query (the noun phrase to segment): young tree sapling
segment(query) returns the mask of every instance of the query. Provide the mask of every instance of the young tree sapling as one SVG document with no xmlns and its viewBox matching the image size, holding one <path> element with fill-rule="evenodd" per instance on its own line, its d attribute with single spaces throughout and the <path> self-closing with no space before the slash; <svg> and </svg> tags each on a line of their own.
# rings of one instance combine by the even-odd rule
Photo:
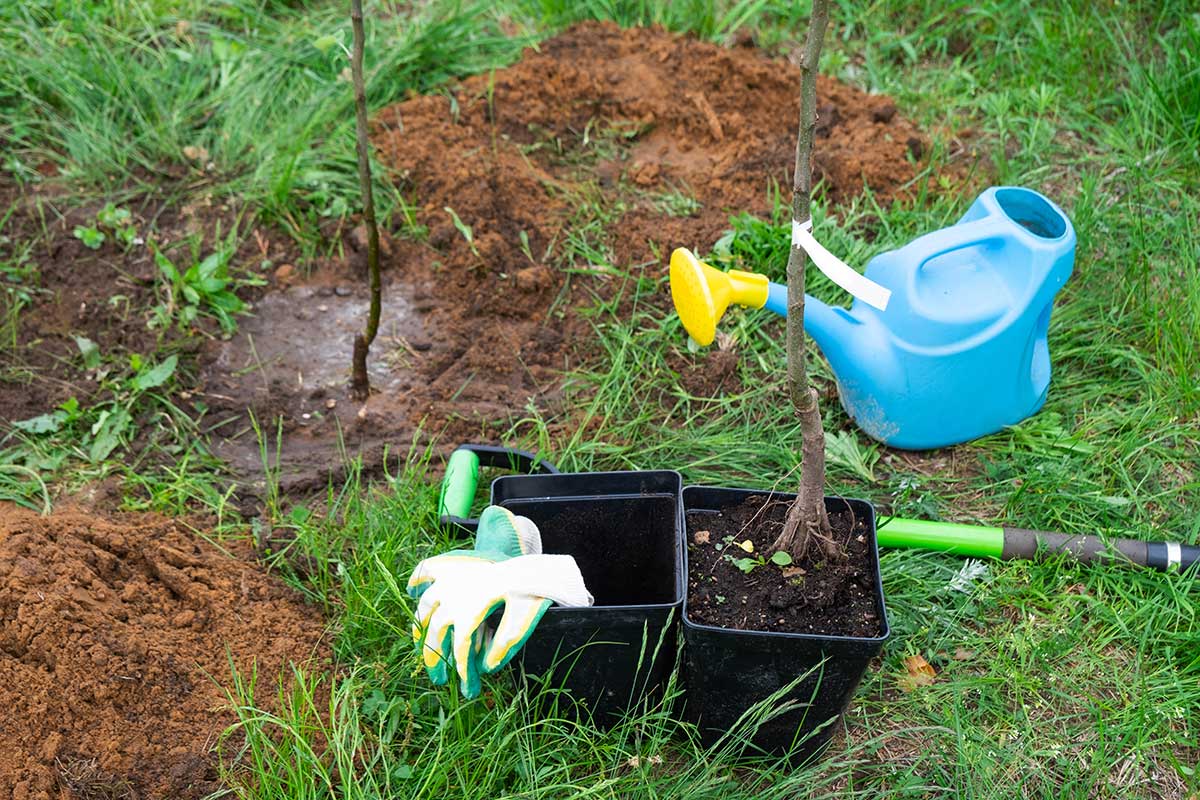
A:
<svg viewBox="0 0 1200 800">
<path fill-rule="evenodd" d="M 789 510 L 783 530 L 771 549 L 787 552 L 796 560 L 807 558 L 816 548 L 828 560 L 844 560 L 846 554 L 834 539 L 824 504 L 825 484 L 825 440 L 816 390 L 810 385 L 806 365 L 806 346 L 804 326 L 805 272 L 808 259 L 805 251 L 794 243 L 790 249 L 787 268 L 788 312 L 786 327 L 787 370 L 789 395 L 800 422 L 802 443 L 801 481 L 798 497 Z M 810 217 L 812 177 L 812 155 L 816 118 L 816 81 L 820 54 L 828 18 L 828 0 L 813 0 L 812 15 L 801 58 L 801 108 L 795 155 L 793 181 L 792 214 L 794 223 L 806 223 Z"/>
</svg>

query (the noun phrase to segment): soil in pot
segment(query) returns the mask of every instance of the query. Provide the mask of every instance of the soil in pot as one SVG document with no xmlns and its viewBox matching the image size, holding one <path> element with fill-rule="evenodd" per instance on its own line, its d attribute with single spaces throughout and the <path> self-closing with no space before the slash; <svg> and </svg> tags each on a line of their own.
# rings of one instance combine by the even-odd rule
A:
<svg viewBox="0 0 1200 800">
<path fill-rule="evenodd" d="M 850 510 L 829 512 L 835 539 L 846 549 L 849 558 L 843 563 L 828 562 L 821 556 L 781 566 L 770 561 L 771 547 L 782 529 L 790 502 L 752 495 L 744 502 L 719 512 L 691 511 L 687 512 L 688 564 L 688 616 L 693 622 L 732 629 L 872 638 L 884 630 L 876 602 L 866 519 L 858 519 Z M 755 566 L 746 573 L 736 562 L 749 558 Z M 740 545 L 748 540 L 754 547 L 749 553 Z"/>
</svg>

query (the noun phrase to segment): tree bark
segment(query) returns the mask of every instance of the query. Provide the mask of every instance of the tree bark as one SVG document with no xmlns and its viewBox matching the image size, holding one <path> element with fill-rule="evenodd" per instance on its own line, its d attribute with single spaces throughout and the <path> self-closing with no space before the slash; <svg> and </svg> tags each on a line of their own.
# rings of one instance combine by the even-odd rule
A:
<svg viewBox="0 0 1200 800">
<path fill-rule="evenodd" d="M 370 383 L 366 365 L 370 347 L 377 334 L 381 312 L 381 285 L 379 259 L 379 239 L 373 199 L 370 162 L 369 135 L 363 68 L 363 56 L 365 37 L 363 21 L 362 0 L 351 0 L 351 17 L 353 32 L 353 46 L 351 63 L 352 79 L 356 112 L 356 145 L 360 186 L 363 203 L 363 219 L 368 238 L 367 258 L 370 286 L 370 306 L 364 330 L 355 335 L 353 345 L 351 391 L 356 400 L 366 400 L 370 393 Z"/>
<path fill-rule="evenodd" d="M 796 560 L 808 558 L 815 545 L 827 559 L 844 558 L 844 553 L 834 540 L 824 505 L 825 470 L 825 443 L 817 392 L 809 384 L 806 362 L 806 343 L 804 327 L 805 273 L 808 260 L 805 250 L 793 244 L 789 252 L 787 269 L 788 307 L 786 334 L 788 391 L 800 423 L 802 442 L 801 478 L 798 499 L 791 505 L 783 531 L 772 548 L 787 551 Z M 812 154 L 816 120 L 816 81 L 823 40 L 828 20 L 828 0 L 813 0 L 812 14 L 801 58 L 801 106 L 793 176 L 792 215 L 794 223 L 806 223 L 810 217 L 812 178 Z"/>
</svg>

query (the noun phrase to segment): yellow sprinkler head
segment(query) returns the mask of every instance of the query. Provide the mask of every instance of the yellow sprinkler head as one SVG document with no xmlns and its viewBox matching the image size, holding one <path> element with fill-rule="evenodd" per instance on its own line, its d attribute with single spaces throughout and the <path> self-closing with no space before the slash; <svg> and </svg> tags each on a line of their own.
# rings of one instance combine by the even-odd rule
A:
<svg viewBox="0 0 1200 800">
<path fill-rule="evenodd" d="M 687 332 L 700 345 L 710 345 L 715 337 L 716 326 L 730 304 L 762 308 L 767 301 L 769 279 L 764 275 L 736 270 L 722 272 L 697 259 L 691 251 L 685 248 L 677 248 L 672 254 L 670 261 L 670 286 L 674 306 Z"/>
</svg>

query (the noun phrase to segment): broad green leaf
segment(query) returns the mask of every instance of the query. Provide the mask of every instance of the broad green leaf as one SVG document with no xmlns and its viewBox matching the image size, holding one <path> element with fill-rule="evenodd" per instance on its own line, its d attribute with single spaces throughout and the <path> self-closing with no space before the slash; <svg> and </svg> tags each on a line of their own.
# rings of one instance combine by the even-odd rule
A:
<svg viewBox="0 0 1200 800">
<path fill-rule="evenodd" d="M 67 412 L 59 410 L 28 419 L 12 422 L 13 427 L 26 433 L 37 434 L 51 433 L 59 430 L 68 417 Z"/>
<path fill-rule="evenodd" d="M 130 384 L 134 390 L 140 392 L 160 386 L 164 383 L 174 374 L 178 359 L 176 355 L 171 355 L 161 363 L 146 371 L 138 374 L 132 380 Z"/>
<path fill-rule="evenodd" d="M 737 559 L 732 562 L 737 568 L 743 572 L 748 574 L 758 566 L 758 560 L 747 557 L 745 558 Z"/>
<path fill-rule="evenodd" d="M 214 306 L 229 312 L 237 312 L 243 310 L 245 306 L 243 302 L 234 294 L 226 290 L 212 296 L 210 300 Z"/>
<path fill-rule="evenodd" d="M 106 409 L 100 412 L 96 420 L 93 424 L 90 431 L 92 436 L 96 436 L 99 432 L 106 424 L 108 419 L 112 413 L 110 410 Z"/>
<path fill-rule="evenodd" d="M 769 560 L 774 564 L 781 566 L 787 566 L 792 564 L 793 560 L 790 554 L 785 551 L 778 551 L 773 554 Z"/>
<path fill-rule="evenodd" d="M 208 295 L 213 295 L 223 290 L 227 282 L 220 278 L 211 277 L 203 278 L 199 283 L 199 290 Z"/>
<path fill-rule="evenodd" d="M 155 261 L 160 270 L 174 285 L 179 283 L 181 278 L 175 266 L 157 247 L 153 248 Z"/>
<path fill-rule="evenodd" d="M 101 361 L 101 356 L 98 345 L 93 341 L 86 337 L 80 336 L 73 336 L 74 340 L 83 358 L 85 368 L 89 370 L 99 368 Z"/>
<path fill-rule="evenodd" d="M 106 238 L 102 232 L 93 227 L 76 226 L 73 232 L 74 236 L 82 241 L 84 245 L 93 250 L 98 249 L 102 245 Z"/>
<path fill-rule="evenodd" d="M 116 228 L 122 225 L 131 218 L 131 214 L 128 209 L 117 207 L 113 203 L 109 203 L 97 213 L 97 221 L 101 224 L 111 228 Z"/>
<path fill-rule="evenodd" d="M 197 268 L 197 275 L 201 280 L 214 277 L 223 265 L 224 259 L 224 254 L 220 251 L 215 251 L 200 262 Z"/>
<path fill-rule="evenodd" d="M 121 443 L 122 438 L 131 421 L 131 417 L 126 409 L 118 408 L 115 412 L 102 411 L 101 420 L 93 428 L 94 438 L 89 451 L 89 458 L 93 463 L 97 463 L 107 458 Z"/>
</svg>

